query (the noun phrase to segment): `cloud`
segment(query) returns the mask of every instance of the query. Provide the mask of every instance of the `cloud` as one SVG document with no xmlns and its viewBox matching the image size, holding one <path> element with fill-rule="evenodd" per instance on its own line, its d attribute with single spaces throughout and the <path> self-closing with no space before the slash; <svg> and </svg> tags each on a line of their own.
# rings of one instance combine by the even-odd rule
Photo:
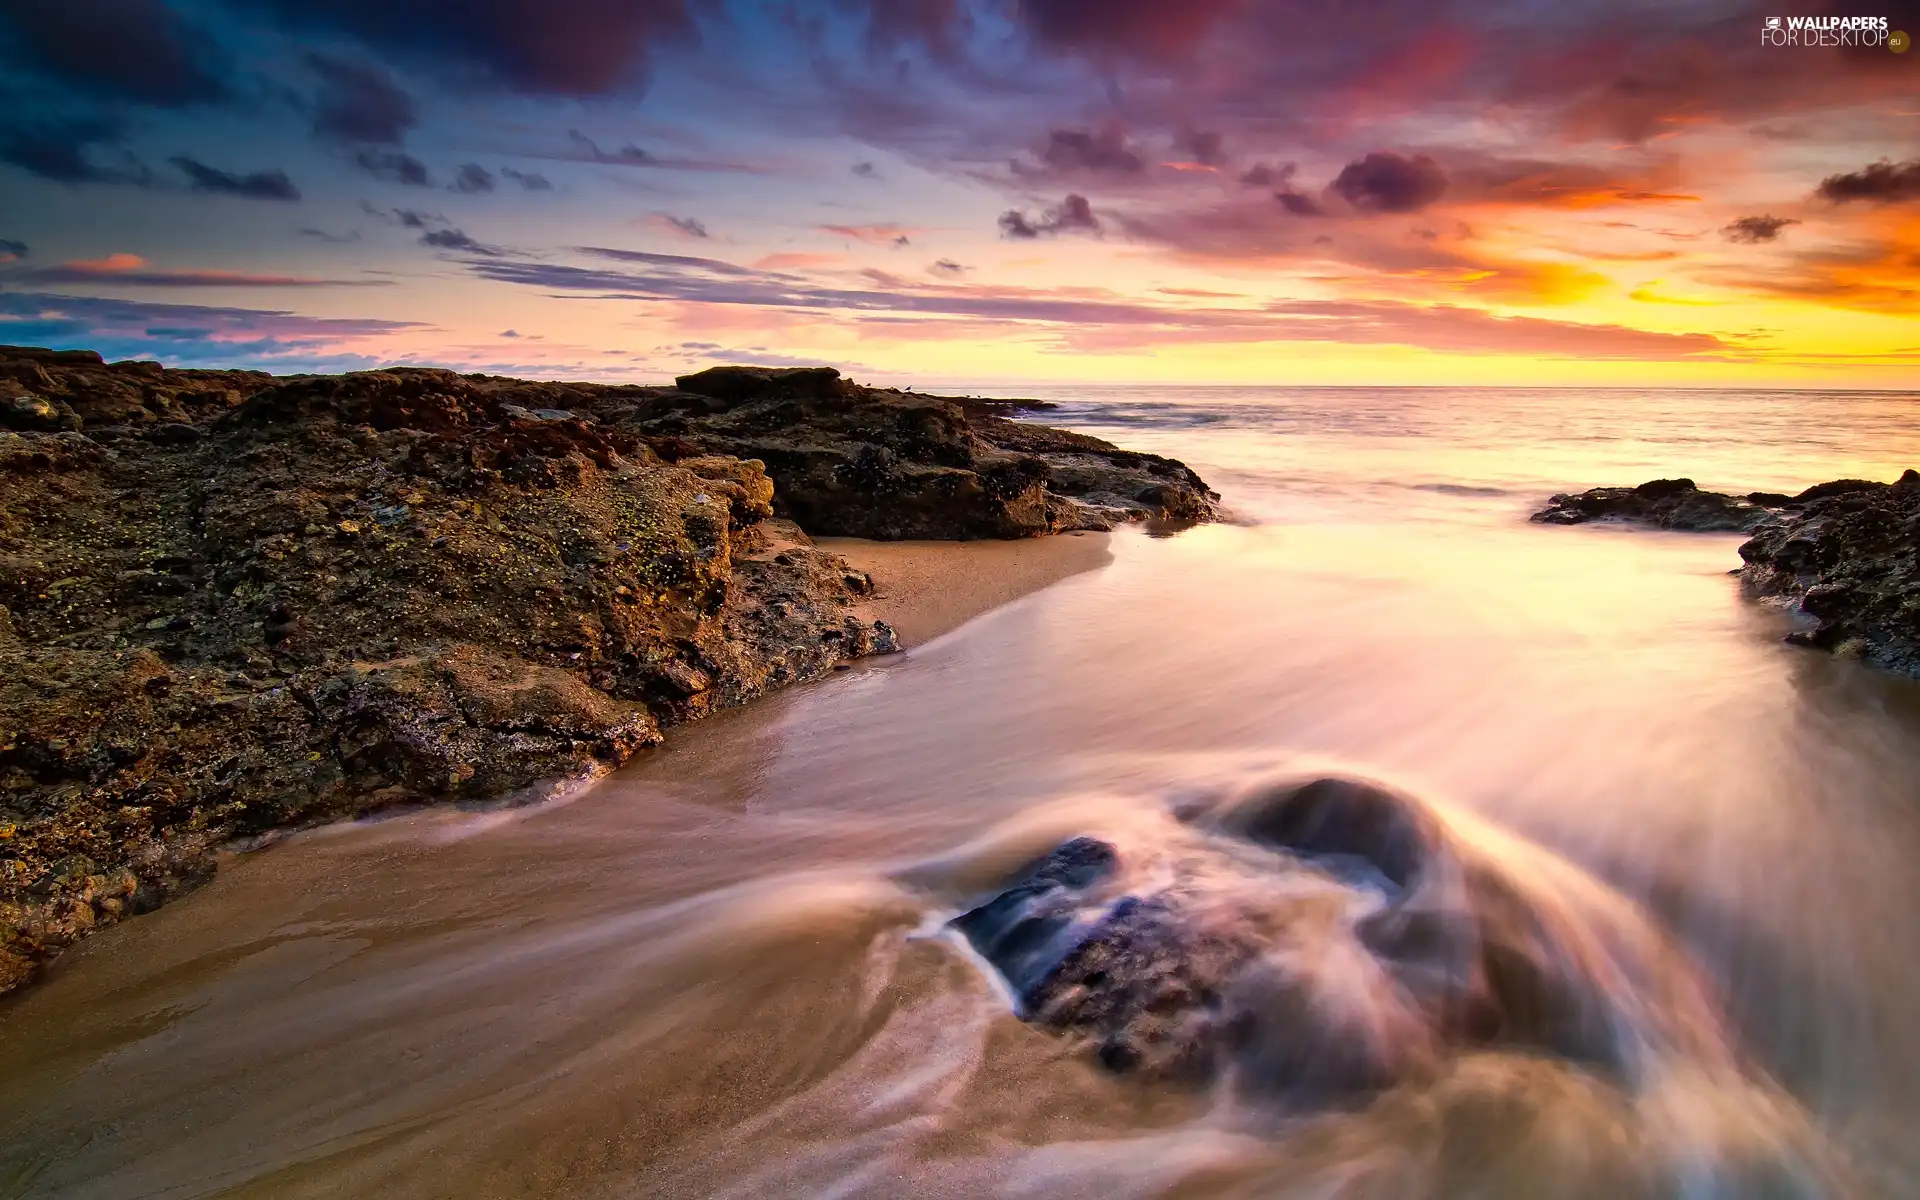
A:
<svg viewBox="0 0 1920 1200">
<path fill-rule="evenodd" d="M 792 252 L 779 252 L 759 258 L 752 265 L 755 269 L 771 270 L 816 269 L 838 267 L 847 264 L 845 255 L 828 253 Z"/>
<path fill-rule="evenodd" d="M 1004 236 L 1015 239 L 1031 239 L 1075 231 L 1097 232 L 1102 228 L 1087 199 L 1077 194 L 1068 194 L 1060 205 L 1048 208 L 1036 218 L 1030 218 L 1018 210 L 1008 210 L 1000 216 L 998 223 Z"/>
<path fill-rule="evenodd" d="M 0 263 L 8 263 L 20 261 L 29 256 L 30 248 L 26 242 L 14 239 L 0 239 Z"/>
<path fill-rule="evenodd" d="M 354 318 L 312 318 L 285 311 L 202 306 L 63 295 L 50 293 L 0 291 L 0 343 L 95 349 L 108 358 L 158 358 L 178 365 L 252 367 L 285 371 L 333 371 L 361 369 L 381 364 L 382 359 L 350 348 L 427 327 L 415 322 Z"/>
<path fill-rule="evenodd" d="M 1176 4 L 1165 0 L 1019 0 L 1019 13 L 1039 40 L 1060 48 L 1097 54 L 1162 59 L 1188 56 L 1222 19 L 1239 7 L 1242 0 L 1184 0 Z"/>
<path fill-rule="evenodd" d="M 764 169 L 747 164 L 678 156 L 662 156 L 631 143 L 624 144 L 616 150 L 606 150 L 597 142 L 577 129 L 568 129 L 568 149 L 535 156 L 564 161 L 577 161 L 605 165 L 656 170 L 679 170 L 758 174 Z"/>
<path fill-rule="evenodd" d="M 1346 165 L 1328 187 L 1358 210 L 1393 214 L 1417 212 L 1438 200 L 1447 188 L 1447 178 L 1437 163 L 1425 155 L 1405 156 L 1389 151 L 1371 153 Z"/>
<path fill-rule="evenodd" d="M 302 194 L 283 170 L 265 170 L 240 174 L 217 169 L 186 156 L 175 156 L 169 161 L 187 176 L 194 191 L 231 195 L 244 198 L 289 202 L 299 201 Z"/>
<path fill-rule="evenodd" d="M 0 124 L 0 161 L 51 181 L 68 184 L 92 183 L 149 186 L 153 181 L 152 172 L 135 157 L 121 148 L 118 164 L 101 164 L 93 153 L 96 147 L 118 144 L 124 132 L 119 122 L 102 118 L 75 118 L 49 121 Z"/>
<path fill-rule="evenodd" d="M 1274 198 L 1286 212 L 1296 216 L 1319 216 L 1324 214 L 1323 206 L 1311 197 L 1288 188 L 1274 192 Z"/>
<path fill-rule="evenodd" d="M 927 268 L 929 273 L 938 277 L 953 279 L 961 278 L 970 272 L 970 268 L 950 259 L 939 259 Z"/>
<path fill-rule="evenodd" d="M 428 168 L 419 160 L 403 152 L 374 150 L 359 151 L 354 160 L 362 170 L 380 179 L 408 186 L 431 186 L 432 180 Z"/>
<path fill-rule="evenodd" d="M 552 191 L 554 184 L 544 176 L 537 173 L 520 171 L 510 166 L 501 167 L 501 175 L 514 181 L 525 191 Z"/>
<path fill-rule="evenodd" d="M 357 230 L 350 231 L 346 234 L 335 234 L 323 229 L 315 227 L 304 227 L 298 230 L 299 235 L 328 243 L 339 244 L 346 244 L 360 241 L 361 237 Z"/>
<path fill-rule="evenodd" d="M 1836 204 L 1860 201 L 1879 203 L 1892 203 L 1920 200 L 1920 158 L 1899 163 L 1883 158 L 1855 172 L 1836 174 L 1823 179 L 1816 191 L 1817 196 Z"/>
<path fill-rule="evenodd" d="M 470 262 L 468 267 L 483 278 L 553 291 L 573 291 L 601 298 L 828 312 L 862 324 L 962 318 L 980 324 L 972 336 L 995 336 L 990 324 L 1054 333 L 1065 346 L 1124 353 L 1166 344 L 1313 342 L 1410 345 L 1450 353 L 1485 354 L 1515 353 L 1566 357 L 1669 360 L 1733 355 L 1734 347 L 1707 333 L 1670 334 L 1614 325 L 1499 316 L 1461 305 L 1410 304 L 1393 301 L 1279 301 L 1255 307 L 1191 307 L 1145 303 L 1095 289 L 1064 290 L 943 286 L 924 290 L 888 276 L 882 289 L 850 288 L 791 273 L 754 270 L 718 260 L 585 246 L 579 253 L 614 265 L 586 267 L 500 258 Z"/>
<path fill-rule="evenodd" d="M 321 87 L 315 102 L 313 128 L 315 135 L 336 142 L 398 146 L 409 131 L 419 122 L 413 98 L 396 85 L 388 73 L 376 65 L 351 62 L 315 52 L 306 56 L 307 65 L 321 79 Z"/>
<path fill-rule="evenodd" d="M 857 177 L 869 179 L 879 179 L 879 173 L 875 164 L 869 161 L 863 161 L 852 164 L 851 173 Z"/>
<path fill-rule="evenodd" d="M 478 163 L 468 163 L 461 166 L 450 188 L 454 191 L 471 194 L 492 192 L 496 186 L 494 176 Z"/>
<path fill-rule="evenodd" d="M 507 339 L 517 339 L 523 337 L 516 329 L 507 329 L 498 334 L 499 337 Z"/>
<path fill-rule="evenodd" d="M 420 244 L 436 249 L 454 251 L 484 256 L 496 256 L 503 253 L 498 249 L 479 242 L 458 228 L 448 228 L 425 232 L 419 239 Z"/>
<path fill-rule="evenodd" d="M 161 0 L 8 0 L 0 6 L 0 30 L 10 31 L 17 62 L 76 91 L 102 98 L 170 108 L 220 101 L 228 96 L 213 39 Z"/>
<path fill-rule="evenodd" d="M 675 216 L 664 212 L 654 212 L 645 219 L 645 223 L 663 232 L 695 240 L 703 240 L 710 239 L 711 235 L 705 224 L 696 218 Z"/>
<path fill-rule="evenodd" d="M 1046 169 L 1058 174 L 1136 174 L 1144 169 L 1144 160 L 1129 144 L 1124 130 L 1116 124 L 1106 126 L 1097 131 L 1066 129 L 1054 129 L 1040 158 Z"/>
<path fill-rule="evenodd" d="M 322 5 L 306 0 L 244 0 L 294 23 L 339 30 L 390 54 L 410 58 L 462 80 L 477 80 L 522 93 L 574 97 L 598 96 L 637 88 L 645 82 L 652 51 L 662 44 L 691 41 L 698 31 L 685 0 L 492 0 L 484 4 L 450 6 L 443 0 L 332 0 Z"/>
<path fill-rule="evenodd" d="M 1251 165 L 1237 179 L 1242 185 L 1258 187 L 1285 186 L 1297 171 L 1296 163 L 1286 162 L 1277 165 L 1263 162 Z"/>
<path fill-rule="evenodd" d="M 836 224 L 819 226 L 821 231 L 843 238 L 877 246 L 903 247 L 911 243 L 912 236 L 924 232 L 919 229 L 888 223 L 862 225 Z"/>
<path fill-rule="evenodd" d="M 1775 240 L 1786 227 L 1800 223 L 1797 219 L 1778 217 L 1771 214 L 1741 217 L 1723 227 L 1722 234 L 1728 241 L 1745 244 L 1756 244 Z"/>
<path fill-rule="evenodd" d="M 1186 162 L 1203 167 L 1218 168 L 1227 164 L 1229 157 L 1225 150 L 1225 138 L 1221 131 L 1182 130 L 1174 144 L 1175 152 L 1183 156 Z"/>
<path fill-rule="evenodd" d="M 101 259 L 73 261 L 25 272 L 24 277 L 43 284 L 72 284 L 111 283 L 124 286 L 178 288 L 223 287 L 283 287 L 287 288 L 392 286 L 392 280 L 341 280 L 217 270 L 154 270 L 142 256 L 118 251 Z"/>
</svg>

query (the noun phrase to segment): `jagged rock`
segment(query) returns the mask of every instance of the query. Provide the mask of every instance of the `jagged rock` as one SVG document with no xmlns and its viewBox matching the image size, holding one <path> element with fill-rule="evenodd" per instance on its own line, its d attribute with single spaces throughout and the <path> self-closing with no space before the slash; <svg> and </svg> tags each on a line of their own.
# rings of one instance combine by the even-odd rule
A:
<svg viewBox="0 0 1920 1200">
<path fill-rule="evenodd" d="M 1547 507 L 1530 518 L 1537 523 L 1571 525 L 1597 521 L 1622 521 L 1646 524 L 1663 529 L 1700 532 L 1747 532 L 1798 501 L 1769 493 L 1752 493 L 1742 498 L 1698 489 L 1692 479 L 1653 480 L 1635 487 L 1603 487 L 1580 493 L 1552 495 Z"/>
<path fill-rule="evenodd" d="M 205 878 L 221 842 L 400 803 L 519 794 L 615 767 L 669 727 L 898 647 L 891 629 L 853 613 L 873 582 L 812 543 L 810 532 L 939 537 L 1024 536 L 1079 521 L 1093 508 L 1046 489 L 1058 461 L 1135 497 L 1125 515 L 1208 516 L 1205 486 L 1182 466 L 1059 433 L 1046 454 L 998 447 L 1047 433 L 985 416 L 992 437 L 976 433 L 963 406 L 932 398 L 856 387 L 831 369 L 715 368 L 668 388 L 530 382 L 417 368 L 281 379 L 255 372 L 168 370 L 153 362 L 104 363 L 97 354 L 0 347 L 0 819 L 0 993 L 84 932 L 154 905 Z M 126 895 L 54 866 L 77 854 L 134 882 Z M 1150 477 L 1166 494 L 1138 500 Z"/>
<path fill-rule="evenodd" d="M 1304 1104 L 1343 1102 L 1431 1073 L 1450 1055 L 1485 1047 L 1551 1054 L 1602 1072 L 1630 1074 L 1647 1046 L 1692 1044 L 1718 1027 L 1681 954 L 1648 924 L 1614 926 L 1619 914 L 1581 912 L 1509 875 L 1414 798 L 1362 780 L 1260 783 L 1190 813 L 1191 840 L 1130 853 L 1094 837 L 1073 838 L 1015 875 L 1002 890 L 952 922 L 1007 983 L 1022 1019 L 1082 1041 L 1101 1064 L 1120 1072 L 1194 1083 L 1227 1076 L 1244 1089 Z M 1623 979 L 1664 989 L 1673 1002 L 1651 1028 L 1617 984 Z"/>
<path fill-rule="evenodd" d="M 1109 529 L 1125 521 L 1150 520 L 1189 523 L 1214 517 L 1216 496 L 1194 472 L 1174 460 L 1127 452 L 1099 439 L 1007 420 L 988 404 L 856 386 L 831 368 L 768 369 L 724 367 L 681 378 L 678 389 L 639 398 L 618 424 L 686 452 L 729 455 L 763 461 L 776 486 L 777 510 L 813 533 L 878 538 L 1013 538 L 1072 529 Z"/>
<path fill-rule="evenodd" d="M 1910 469 L 1892 484 L 1852 479 L 1824 482 L 1794 495 L 1758 491 L 1739 498 L 1697 490 L 1690 479 L 1657 480 L 1632 488 L 1605 488 L 1556 497 L 1531 519 L 1548 524 L 1576 524 L 1593 520 L 1629 520 L 1677 530 L 1750 532 L 1753 536 L 1740 547 L 1743 586 L 1749 595 L 1803 614 L 1812 624 L 1789 633 L 1787 640 L 1920 678 L 1920 515 L 1920 474 Z"/>
<path fill-rule="evenodd" d="M 1743 585 L 1750 595 L 1782 604 L 1805 615 L 1813 624 L 1787 636 L 1792 643 L 1826 650 L 1907 675 L 1920 677 L 1920 472 L 1909 469 L 1892 485 L 1847 479 L 1819 485 L 1796 497 L 1793 510 L 1759 529 L 1741 548 Z"/>
</svg>

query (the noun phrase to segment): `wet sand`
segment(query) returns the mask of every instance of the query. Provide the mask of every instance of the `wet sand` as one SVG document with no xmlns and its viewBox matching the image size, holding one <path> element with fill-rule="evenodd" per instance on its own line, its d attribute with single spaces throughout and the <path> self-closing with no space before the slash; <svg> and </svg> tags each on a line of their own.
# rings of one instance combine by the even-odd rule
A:
<svg viewBox="0 0 1920 1200">
<path fill-rule="evenodd" d="M 904 647 L 926 643 L 992 610 L 1072 576 L 1103 567 L 1112 561 L 1111 534 L 1080 533 L 1041 538 L 988 542 L 913 541 L 883 542 L 845 538 L 818 538 L 818 545 L 841 555 L 856 568 L 871 574 L 877 593 L 863 615 L 891 623 Z"/>
</svg>

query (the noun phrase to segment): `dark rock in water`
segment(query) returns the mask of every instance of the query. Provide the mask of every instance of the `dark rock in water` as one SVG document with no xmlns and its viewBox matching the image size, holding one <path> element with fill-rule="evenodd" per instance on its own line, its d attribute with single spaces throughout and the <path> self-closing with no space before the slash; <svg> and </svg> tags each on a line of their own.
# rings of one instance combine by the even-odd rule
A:
<svg viewBox="0 0 1920 1200">
<path fill-rule="evenodd" d="M 1537 523 L 1571 525 L 1599 521 L 1618 521 L 1640 523 L 1668 530 L 1703 532 L 1738 532 L 1751 530 L 1798 501 L 1756 492 L 1743 498 L 1699 490 L 1690 478 L 1654 480 L 1632 488 L 1608 487 L 1550 497 L 1548 505 L 1530 518 Z"/>
<path fill-rule="evenodd" d="M 1920 473 L 1910 469 L 1892 484 L 1847 478 L 1814 485 L 1795 495 L 1753 491 L 1742 499 L 1698 490 L 1690 479 L 1652 481 L 1635 488 L 1601 488 L 1577 494 L 1556 495 L 1532 520 L 1549 524 L 1576 524 L 1598 520 L 1632 521 L 1675 530 L 1751 532 L 1739 552 L 1746 565 L 1738 572 L 1749 595 L 1778 603 L 1812 620 L 1811 627 L 1793 630 L 1784 639 L 1794 645 L 1825 650 L 1903 674 L 1920 677 L 1920 527 Z"/>
<path fill-rule="evenodd" d="M 1013 989 L 1022 1019 L 1083 1041 L 1099 1062 L 1115 1071 L 1196 1082 L 1229 1075 L 1242 1088 L 1300 1103 L 1340 1103 L 1434 1072 L 1448 1055 L 1485 1047 L 1551 1054 L 1605 1072 L 1629 1072 L 1636 1046 L 1660 1041 L 1666 1032 L 1626 1028 L 1635 1018 L 1616 1005 L 1621 982 L 1656 983 L 1672 995 L 1687 995 L 1685 961 L 1649 927 L 1600 934 L 1460 841 L 1427 805 L 1364 780 L 1329 779 L 1258 786 L 1191 815 L 1192 842 L 1134 864 L 1118 848 L 1093 838 L 1074 838 L 1016 874 L 1002 891 L 952 922 Z M 1681 1040 L 1718 1026 L 1699 1008 L 1675 1016 Z"/>
<path fill-rule="evenodd" d="M 860 387 L 830 368 L 773 369 L 724 366 L 681 378 L 677 388 L 634 397 L 618 425 L 680 452 L 733 456 L 761 461 L 776 486 L 776 510 L 812 533 L 885 539 L 1019 538 L 1069 530 L 1106 529 L 1131 521 L 1191 523 L 1214 518 L 1217 497 L 1193 471 L 1175 460 L 1125 451 L 1097 438 L 1005 419 L 1002 404 Z"/>
<path fill-rule="evenodd" d="M 1740 549 L 1743 585 L 1752 596 L 1781 603 L 1809 618 L 1813 625 L 1787 635 L 1791 643 L 1820 649 L 1920 678 L 1920 472 L 1909 470 L 1892 484 L 1845 480 L 1819 485 L 1795 497 L 1795 509 L 1761 528 Z"/>
</svg>

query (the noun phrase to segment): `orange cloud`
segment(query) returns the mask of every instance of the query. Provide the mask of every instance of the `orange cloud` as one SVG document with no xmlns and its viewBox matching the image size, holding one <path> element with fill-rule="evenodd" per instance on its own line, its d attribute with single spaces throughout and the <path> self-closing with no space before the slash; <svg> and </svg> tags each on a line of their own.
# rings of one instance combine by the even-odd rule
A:
<svg viewBox="0 0 1920 1200">
<path fill-rule="evenodd" d="M 100 259 L 71 261 L 61 265 L 61 269 L 76 274 L 90 274 L 107 275 L 138 270 L 147 266 L 147 260 L 137 254 L 117 252 Z"/>
</svg>

